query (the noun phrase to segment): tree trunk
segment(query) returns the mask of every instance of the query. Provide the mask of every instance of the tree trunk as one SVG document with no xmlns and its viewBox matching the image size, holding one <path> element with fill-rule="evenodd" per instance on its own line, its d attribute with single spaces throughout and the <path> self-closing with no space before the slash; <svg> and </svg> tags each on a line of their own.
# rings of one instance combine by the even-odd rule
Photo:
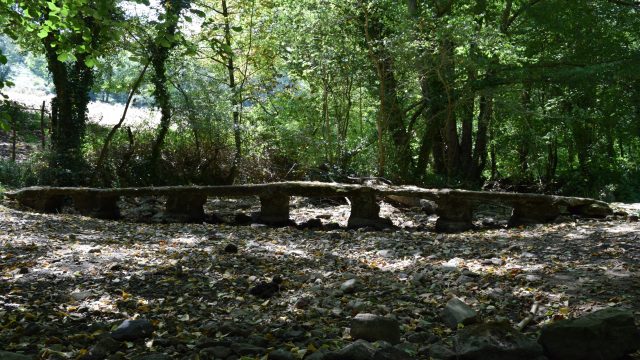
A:
<svg viewBox="0 0 640 360">
<path fill-rule="evenodd" d="M 87 182 L 88 170 L 82 155 L 82 145 L 84 137 L 89 99 L 89 92 L 93 82 L 93 72 L 84 62 L 86 56 L 78 56 L 74 64 L 67 64 L 58 60 L 58 56 L 54 41 L 54 34 L 50 33 L 43 41 L 48 67 L 52 77 L 56 95 L 52 100 L 52 132 L 51 136 L 52 150 L 52 156 L 50 160 L 50 168 L 56 171 L 51 180 L 55 185 L 64 186 L 78 185 Z"/>
<path fill-rule="evenodd" d="M 489 94 L 485 94 L 480 97 L 480 106 L 478 118 L 478 125 L 476 135 L 476 141 L 473 156 L 472 169 L 473 181 L 480 183 L 483 171 L 486 165 L 487 155 L 488 132 L 492 116 L 493 118 L 493 95 Z"/>
<path fill-rule="evenodd" d="M 165 10 L 164 18 L 166 39 L 169 45 L 165 46 L 154 42 L 149 45 L 151 52 L 150 60 L 154 71 L 152 79 L 154 86 L 154 96 L 156 104 L 160 110 L 161 117 L 157 132 L 156 137 L 152 145 L 151 156 L 149 164 L 150 177 L 149 181 L 154 184 L 158 183 L 158 169 L 161 152 L 170 126 L 172 115 L 171 97 L 168 91 L 166 65 L 171 50 L 176 44 L 173 38 L 177 31 L 177 26 L 179 19 L 179 15 L 183 8 L 189 5 L 187 2 L 168 0 L 163 0 L 162 5 Z"/>
<path fill-rule="evenodd" d="M 447 90 L 452 74 L 450 51 L 454 49 L 448 40 L 441 40 L 438 52 L 434 55 L 428 55 L 429 49 L 419 49 L 420 53 L 417 58 L 417 68 L 420 81 L 422 101 L 427 105 L 422 117 L 425 121 L 424 132 L 420 144 L 418 160 L 414 169 L 414 177 L 418 178 L 425 174 L 430 155 L 433 155 L 434 173 L 441 175 L 447 175 L 449 166 L 457 166 L 455 158 L 459 159 L 459 147 L 453 107 L 453 93 Z M 421 9 L 419 0 L 407 0 L 408 11 L 414 22 L 414 32 L 417 36 L 426 33 L 424 24 L 421 19 Z M 451 9 L 452 1 L 442 6 L 435 6 L 435 17 L 439 18 L 447 14 Z M 455 146 L 451 146 L 455 140 Z M 418 38 L 419 42 L 423 40 Z"/>
<path fill-rule="evenodd" d="M 367 4 L 361 4 L 364 12 L 364 32 L 371 59 L 375 67 L 379 82 L 380 120 L 379 132 L 388 131 L 394 146 L 394 164 L 398 166 L 397 177 L 402 181 L 407 181 L 411 160 L 409 144 L 410 137 L 405 128 L 404 113 L 400 104 L 398 94 L 398 84 L 395 77 L 392 56 L 385 48 L 383 44 L 384 38 L 384 26 L 381 20 L 370 14 L 367 9 Z"/>
<path fill-rule="evenodd" d="M 232 48 L 231 30 L 229 14 L 226 0 L 221 0 L 222 10 L 222 14 L 224 18 L 224 37 L 228 52 L 226 66 L 228 74 L 229 85 L 231 93 L 232 117 L 233 121 L 235 152 L 234 158 L 230 173 L 227 179 L 227 183 L 233 183 L 237 177 L 238 169 L 242 156 L 241 132 L 240 115 L 239 109 L 241 102 L 241 95 L 236 83 L 235 73 L 234 56 Z"/>
</svg>

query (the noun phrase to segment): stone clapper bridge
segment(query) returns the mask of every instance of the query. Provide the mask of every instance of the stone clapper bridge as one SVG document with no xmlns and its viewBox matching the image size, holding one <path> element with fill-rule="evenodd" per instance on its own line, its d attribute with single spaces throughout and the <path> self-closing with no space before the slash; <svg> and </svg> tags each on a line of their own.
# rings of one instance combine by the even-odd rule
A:
<svg viewBox="0 0 640 360">
<path fill-rule="evenodd" d="M 178 186 L 156 187 L 114 188 L 53 187 L 29 187 L 5 193 L 7 197 L 41 212 L 56 212 L 61 208 L 67 198 L 71 198 L 76 209 L 83 215 L 106 219 L 116 219 L 121 217 L 117 202 L 121 197 L 166 196 L 166 214 L 170 219 L 181 222 L 202 222 L 205 217 L 203 206 L 208 197 L 238 197 L 259 196 L 261 205 L 259 221 L 269 225 L 279 226 L 292 224 L 289 218 L 289 201 L 291 196 L 312 197 L 345 197 L 349 199 L 351 210 L 347 225 L 351 228 L 370 227 L 381 228 L 391 226 L 390 220 L 380 217 L 379 212 L 378 198 L 410 197 L 431 200 L 437 204 L 436 232 L 457 232 L 473 229 L 472 218 L 474 207 L 480 204 L 494 204 L 513 207 L 513 211 L 509 222 L 511 226 L 551 222 L 562 214 L 571 214 L 586 217 L 605 217 L 613 212 L 607 203 L 593 199 L 524 193 L 488 192 L 447 189 L 428 189 L 411 186 L 378 186 L 312 182 L 280 182 L 276 183 L 218 186 Z"/>
</svg>

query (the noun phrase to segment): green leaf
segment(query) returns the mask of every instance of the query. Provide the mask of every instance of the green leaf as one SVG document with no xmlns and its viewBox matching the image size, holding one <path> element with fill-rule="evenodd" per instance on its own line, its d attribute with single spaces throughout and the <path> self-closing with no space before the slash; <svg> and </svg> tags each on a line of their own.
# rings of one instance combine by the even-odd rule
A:
<svg viewBox="0 0 640 360">
<path fill-rule="evenodd" d="M 48 29 L 44 28 L 40 30 L 37 35 L 40 39 L 42 39 L 48 36 L 49 32 L 48 33 Z"/>
<path fill-rule="evenodd" d="M 57 56 L 57 60 L 61 62 L 64 62 L 69 59 L 69 54 L 67 53 L 62 53 Z"/>
<path fill-rule="evenodd" d="M 4 65 L 7 64 L 7 60 L 6 56 L 5 56 L 1 54 L 0 55 L 0 64 Z"/>
<path fill-rule="evenodd" d="M 47 4 L 49 8 L 52 12 L 59 12 L 60 10 L 60 9 L 55 3 L 50 1 Z"/>
<path fill-rule="evenodd" d="M 168 48 L 172 46 L 171 45 L 169 41 L 165 38 L 160 38 L 159 37 L 158 42 L 160 46 Z"/>
<path fill-rule="evenodd" d="M 68 52 L 64 52 L 59 54 L 58 53 L 57 60 L 61 62 L 65 62 L 69 60 L 71 61 L 75 61 L 78 59 L 72 53 Z"/>
<path fill-rule="evenodd" d="M 97 61 L 96 59 L 92 57 L 89 57 L 85 59 L 84 62 L 87 67 L 92 68 L 96 66 L 97 65 Z"/>
<path fill-rule="evenodd" d="M 234 26 L 230 28 L 232 29 L 232 30 L 236 32 L 241 32 L 243 28 L 240 26 Z"/>
<path fill-rule="evenodd" d="M 190 9 L 191 12 L 196 15 L 202 18 L 204 18 L 206 16 L 205 12 L 202 11 L 197 9 Z"/>
<path fill-rule="evenodd" d="M 10 124 L 11 118 L 9 114 L 4 112 L 0 112 L 0 130 L 6 131 L 10 130 Z"/>
</svg>

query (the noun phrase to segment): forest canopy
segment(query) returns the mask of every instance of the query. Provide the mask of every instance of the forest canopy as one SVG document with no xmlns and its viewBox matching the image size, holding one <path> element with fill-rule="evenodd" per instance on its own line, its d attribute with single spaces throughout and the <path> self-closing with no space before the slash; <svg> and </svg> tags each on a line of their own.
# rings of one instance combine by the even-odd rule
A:
<svg viewBox="0 0 640 360">
<path fill-rule="evenodd" d="M 344 181 L 352 178 L 381 177 L 396 183 L 435 187 L 493 188 L 592 196 L 606 200 L 632 200 L 640 198 L 640 77 L 640 3 L 633 0 L 402 0 L 134 0 L 0 0 L 0 90 L 5 96 L 0 112 L 4 139 L 13 136 L 14 155 L 0 162 L 0 184 L 11 187 L 38 184 L 114 186 L 245 183 L 284 180 Z M 12 98 L 13 89 L 34 86 L 41 81 L 45 105 L 35 110 Z M 89 116 L 91 107 L 104 103 L 120 105 L 109 114 L 109 126 L 101 125 Z M 15 159 L 15 142 L 42 143 L 24 159 Z M 153 110 L 147 122 L 132 123 L 126 112 L 142 108 Z M 26 72 L 33 75 L 26 81 L 18 76 Z"/>
</svg>

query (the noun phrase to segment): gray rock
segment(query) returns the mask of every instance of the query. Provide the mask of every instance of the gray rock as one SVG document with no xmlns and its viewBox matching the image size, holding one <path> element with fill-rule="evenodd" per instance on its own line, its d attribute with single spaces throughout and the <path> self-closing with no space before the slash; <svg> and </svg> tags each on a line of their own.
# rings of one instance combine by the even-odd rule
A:
<svg viewBox="0 0 640 360">
<path fill-rule="evenodd" d="M 93 295 L 92 291 L 88 290 L 84 291 L 77 291 L 70 294 L 70 297 L 75 300 L 77 301 L 81 301 L 93 296 Z"/>
<path fill-rule="evenodd" d="M 133 341 L 139 339 L 143 339 L 149 337 L 153 333 L 154 329 L 153 325 L 148 320 L 144 319 L 140 319 L 138 320 L 126 320 L 117 327 L 111 334 L 114 339 L 120 341 Z"/>
<path fill-rule="evenodd" d="M 361 339 L 373 342 L 381 340 L 394 344 L 400 343 L 400 330 L 398 321 L 392 318 L 366 313 L 359 313 L 352 320 L 350 334 L 354 339 Z"/>
<path fill-rule="evenodd" d="M 437 205 L 436 202 L 424 199 L 420 199 L 420 204 L 423 212 L 428 215 L 432 215 L 436 214 L 437 209 Z"/>
<path fill-rule="evenodd" d="M 464 266 L 465 262 L 465 260 L 459 257 L 455 257 L 443 264 L 444 269 L 445 268 L 450 268 L 454 269 L 461 268 Z"/>
<path fill-rule="evenodd" d="M 326 354 L 324 359 L 329 360 L 373 360 L 376 352 L 376 350 L 369 342 L 362 340 L 358 340 L 337 351 Z"/>
<path fill-rule="evenodd" d="M 5 351 L 1 351 L 0 349 L 0 359 L 5 360 L 30 360 L 34 358 L 31 356 Z"/>
<path fill-rule="evenodd" d="M 328 350 L 324 349 L 319 349 L 319 350 L 305 357 L 304 360 L 324 360 L 330 352 Z"/>
<path fill-rule="evenodd" d="M 234 254 L 238 252 L 238 246 L 232 243 L 229 243 L 225 246 L 224 251 L 225 253 Z"/>
<path fill-rule="evenodd" d="M 475 281 L 474 278 L 465 275 L 461 275 L 456 279 L 456 283 L 459 284 L 465 284 L 472 283 Z"/>
<path fill-rule="evenodd" d="M 356 299 L 349 301 L 346 305 L 347 309 L 351 310 L 354 313 L 358 313 L 364 311 L 367 306 L 367 303 L 363 301 L 358 299 Z"/>
<path fill-rule="evenodd" d="M 534 340 L 529 338 L 511 327 L 507 322 L 502 323 L 490 323 L 471 325 L 460 330 L 456 336 L 455 345 L 455 352 L 458 359 L 479 360 L 539 360 L 543 359 L 543 348 Z"/>
<path fill-rule="evenodd" d="M 268 359 L 271 360 L 293 360 L 297 358 L 289 351 L 281 349 L 277 349 L 268 354 Z"/>
<path fill-rule="evenodd" d="M 560 321 L 544 327 L 541 332 L 539 342 L 544 348 L 545 352 L 551 359 L 576 360 L 610 360 L 619 359 L 624 356 L 640 349 L 640 334 L 634 320 L 632 312 L 614 308 L 607 308 L 576 319 Z"/>
<path fill-rule="evenodd" d="M 354 293 L 357 289 L 359 284 L 357 279 L 353 278 L 343 282 L 340 286 L 340 290 L 345 294 L 349 294 Z"/>
<path fill-rule="evenodd" d="M 525 276 L 525 280 L 531 282 L 537 282 L 542 280 L 542 278 L 540 275 L 534 274 L 528 274 Z"/>
<path fill-rule="evenodd" d="M 475 310 L 474 310 L 458 298 L 453 298 L 447 302 L 447 303 L 441 314 L 442 321 L 451 329 L 456 329 L 459 324 L 467 325 L 475 323 L 477 320 L 477 314 Z"/>
<path fill-rule="evenodd" d="M 266 349 L 261 347 L 250 344 L 244 343 L 233 343 L 231 346 L 232 351 L 238 355 L 243 356 L 254 355 L 258 355 L 266 353 Z"/>
<path fill-rule="evenodd" d="M 429 358 L 436 360 L 445 360 L 456 359 L 456 353 L 449 348 L 441 344 L 433 344 L 429 349 Z"/>
<path fill-rule="evenodd" d="M 412 360 L 413 358 L 407 353 L 395 347 L 388 346 L 390 347 L 385 347 L 380 349 L 376 352 L 374 356 L 374 360 Z"/>
<path fill-rule="evenodd" d="M 231 336 L 248 337 L 252 333 L 252 329 L 247 325 L 240 322 L 236 323 L 232 321 L 225 321 L 220 325 L 218 329 L 221 333 L 231 335 Z"/>
<path fill-rule="evenodd" d="M 31 336 L 35 335 L 39 333 L 43 330 L 43 328 L 40 324 L 34 323 L 29 323 L 24 327 L 23 334 L 25 336 Z"/>
<path fill-rule="evenodd" d="M 416 332 L 411 334 L 406 337 L 406 340 L 411 343 L 417 343 L 421 344 L 428 343 L 432 342 L 432 339 L 434 339 L 434 335 L 424 332 Z"/>
<path fill-rule="evenodd" d="M 393 250 L 389 249 L 385 249 L 377 251 L 377 255 L 382 257 L 385 258 L 392 258 L 395 256 L 395 252 Z"/>
<path fill-rule="evenodd" d="M 212 347 L 209 347 L 205 348 L 200 351 L 200 355 L 205 358 L 216 359 L 225 359 L 232 354 L 232 352 L 230 348 L 223 346 L 216 346 Z"/>
<path fill-rule="evenodd" d="M 173 358 L 172 357 L 166 354 L 162 353 L 151 353 L 153 354 L 144 355 L 135 359 L 140 360 L 170 360 Z"/>
<path fill-rule="evenodd" d="M 115 352 L 120 348 L 121 343 L 115 340 L 110 336 L 105 336 L 98 341 L 90 350 L 90 356 L 97 358 L 104 358 L 108 354 Z"/>
<path fill-rule="evenodd" d="M 482 261 L 482 264 L 485 265 L 491 265 L 500 266 L 504 265 L 504 260 L 500 259 L 502 258 L 493 257 L 495 258 L 486 259 Z"/>
</svg>

